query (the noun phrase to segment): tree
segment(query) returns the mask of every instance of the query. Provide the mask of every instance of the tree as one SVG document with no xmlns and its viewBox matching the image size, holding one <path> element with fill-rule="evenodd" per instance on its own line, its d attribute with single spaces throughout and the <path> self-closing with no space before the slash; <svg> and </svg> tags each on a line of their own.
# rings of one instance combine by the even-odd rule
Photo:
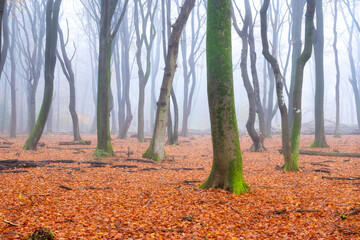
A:
<svg viewBox="0 0 360 240">
<path fill-rule="evenodd" d="M 109 102 L 110 88 L 111 76 L 110 69 L 111 61 L 112 43 L 117 33 L 126 10 L 127 5 L 129 0 L 125 1 L 121 15 L 115 23 L 113 30 L 111 30 L 111 24 L 113 20 L 114 13 L 119 2 L 119 0 L 115 0 L 113 1 L 101 1 L 100 20 L 99 43 L 99 53 L 98 76 L 98 84 L 97 107 L 97 146 L 96 151 L 100 152 L 106 155 L 114 155 L 110 137 L 109 116 L 109 108 L 110 110 Z"/>
<path fill-rule="evenodd" d="M 155 13 L 157 9 L 158 0 L 149 0 L 142 4 L 140 0 L 134 0 L 134 22 L 136 38 L 136 44 L 137 48 L 136 55 L 136 59 L 138 68 L 139 86 L 138 116 L 138 126 L 137 135 L 139 141 L 142 142 L 144 141 L 144 115 L 145 93 L 145 88 L 151 73 L 151 51 L 152 47 L 155 37 L 156 33 L 154 21 Z M 145 68 L 143 67 L 142 56 L 142 50 L 144 44 L 146 52 L 146 59 Z M 139 19 L 141 21 L 141 27 Z"/>
<path fill-rule="evenodd" d="M 187 36 L 187 32 L 184 28 L 182 35 L 180 43 L 181 46 L 183 74 L 184 81 L 183 102 L 183 110 L 182 125 L 181 136 L 188 137 L 188 132 L 189 118 L 191 113 L 193 102 L 194 93 L 197 81 L 196 70 L 196 64 L 198 60 L 204 52 L 201 48 L 203 42 L 205 38 L 205 32 L 202 32 L 203 26 L 206 22 L 205 14 L 201 16 L 200 12 L 202 4 L 198 3 L 196 7 L 196 12 L 194 8 L 191 14 L 191 35 L 189 36 L 191 44 L 190 49 L 190 53 L 187 57 L 187 42 L 188 44 Z M 203 3 L 206 1 L 202 1 Z"/>
<path fill-rule="evenodd" d="M 54 72 L 56 61 L 57 32 L 58 25 L 58 21 L 60 6 L 62 0 L 47 0 L 46 11 L 46 35 L 45 58 L 45 64 L 44 75 L 45 83 L 43 100 L 41 108 L 35 125 L 23 148 L 25 150 L 35 150 L 38 142 L 41 137 L 43 131 L 45 126 L 52 102 L 53 90 Z"/>
<path fill-rule="evenodd" d="M 20 11 L 21 17 L 18 22 L 19 25 L 22 30 L 23 34 L 19 34 L 22 48 L 21 49 L 26 61 L 26 66 L 24 70 L 27 74 L 26 81 L 27 105 L 27 132 L 30 134 L 35 124 L 36 116 L 36 93 L 44 61 L 44 47 L 46 7 L 46 0 L 38 0 L 34 1 L 21 1 L 20 4 L 22 11 Z"/>
<path fill-rule="evenodd" d="M 66 47 L 68 43 L 69 31 L 67 31 L 67 37 L 66 42 L 64 39 L 64 35 L 62 30 L 60 26 L 58 26 L 59 42 L 60 42 L 61 56 L 58 50 L 56 53 L 57 57 L 59 60 L 61 67 L 66 78 L 68 80 L 70 93 L 69 110 L 71 115 L 73 126 L 73 133 L 74 141 L 80 141 L 81 139 L 79 125 L 79 121 L 78 116 L 76 110 L 76 101 L 75 80 L 75 76 L 72 67 L 72 60 L 75 54 L 76 50 L 75 45 L 74 46 L 75 49 L 72 57 L 69 58 L 67 53 L 66 51 Z M 68 30 L 68 24 L 67 26 L 67 30 Z"/>
<path fill-rule="evenodd" d="M 186 0 L 183 5 L 181 9 L 180 13 L 176 21 L 173 26 L 173 30 L 172 30 L 168 45 L 167 56 L 165 66 L 165 70 L 161 87 L 159 99 L 157 103 L 157 110 L 153 136 L 148 150 L 144 153 L 143 157 L 155 160 L 162 160 L 165 158 L 164 143 L 165 130 L 167 121 L 171 90 L 172 92 L 172 84 L 177 65 L 177 61 L 179 46 L 179 42 L 181 34 L 189 16 L 194 6 L 195 0 Z"/>
<path fill-rule="evenodd" d="M 356 70 L 354 58 L 353 54 L 353 50 L 352 46 L 353 40 L 354 27 L 355 25 L 353 21 L 350 27 L 349 24 L 345 15 L 342 6 L 341 8 L 341 12 L 344 19 L 345 24 L 349 33 L 348 46 L 348 54 L 350 66 L 351 76 L 349 77 L 349 81 L 352 87 L 353 91 L 355 104 L 356 108 L 357 122 L 358 127 L 360 130 L 360 98 L 359 87 Z"/>
<path fill-rule="evenodd" d="M 334 19 L 333 30 L 333 37 L 334 35 L 333 43 L 333 47 L 335 59 L 336 75 L 336 87 L 335 91 L 336 97 L 335 95 L 336 105 L 336 123 L 335 128 L 334 137 L 339 138 L 340 136 L 339 128 L 340 116 L 340 76 L 339 61 L 338 57 L 337 40 L 337 28 L 338 4 L 338 0 L 334 0 L 334 4 L 333 15 Z"/>
<path fill-rule="evenodd" d="M 324 26 L 323 17 L 322 0 L 316 0 L 316 26 L 314 46 L 315 64 L 316 79 L 315 100 L 315 138 L 314 142 L 309 147 L 328 147 L 325 136 L 324 121 L 324 64 L 323 60 L 324 50 Z"/>
<path fill-rule="evenodd" d="M 307 0 L 292 0 L 291 3 L 291 7 L 292 11 L 291 12 L 292 16 L 291 41 L 293 46 L 292 57 L 292 64 L 290 84 L 289 99 L 289 113 L 288 111 L 289 119 L 289 126 L 293 125 L 292 124 L 292 117 L 293 119 L 292 113 L 293 105 L 294 83 L 295 79 L 296 67 L 297 60 L 301 53 L 302 45 L 301 34 L 302 26 L 302 22 L 303 12 L 306 1 Z"/>
<path fill-rule="evenodd" d="M 247 62 L 248 62 L 248 57 L 249 47 L 254 51 L 254 42 L 250 42 L 250 34 L 249 32 L 252 24 L 252 20 L 251 9 L 249 1 L 245 0 L 245 17 L 243 21 L 244 22 L 242 30 L 238 27 L 236 20 L 235 14 L 233 10 L 232 11 L 233 24 L 236 31 L 242 40 L 241 62 L 240 63 L 241 73 L 244 85 L 248 96 L 249 104 L 249 113 L 248 120 L 246 126 L 248 132 L 253 142 L 253 144 L 249 150 L 252 151 L 260 152 L 265 150 L 264 143 L 265 136 L 264 125 L 264 115 L 260 113 L 262 113 L 262 109 L 261 102 L 256 101 L 261 99 L 256 97 L 259 96 L 259 91 L 256 67 L 253 61 L 252 66 L 252 72 L 254 89 L 251 83 L 249 78 Z M 256 111 L 260 112 L 259 117 L 260 123 L 261 135 L 258 134 L 255 129 Z M 255 55 L 251 57 L 251 60 L 256 62 L 256 53 L 251 51 L 250 53 Z M 255 87 L 258 92 L 257 94 L 255 91 Z"/>
<path fill-rule="evenodd" d="M 291 133 L 290 159 L 290 161 L 285 163 L 283 167 L 285 171 L 299 171 L 298 161 L 299 155 L 300 134 L 301 126 L 301 117 L 302 113 L 301 108 L 302 86 L 303 82 L 303 76 L 304 68 L 306 63 L 310 58 L 312 53 L 312 49 L 313 35 L 314 29 L 313 22 L 315 10 L 315 0 L 307 0 L 307 8 L 305 16 L 305 41 L 304 48 L 302 52 L 297 61 L 296 69 L 294 86 L 293 105 L 293 121 Z"/>
<path fill-rule="evenodd" d="M 11 26 L 11 32 L 12 40 L 9 47 L 11 75 L 10 78 L 11 98 L 11 108 L 10 129 L 10 138 L 15 138 L 16 136 L 16 125 L 17 121 L 16 110 L 16 67 L 15 48 L 17 35 L 16 32 L 16 23 L 15 19 L 12 19 Z M 13 10 L 13 14 L 15 14 L 14 12 Z"/>
<path fill-rule="evenodd" d="M 130 97 L 130 59 L 129 55 L 130 49 L 130 32 L 128 24 L 127 13 L 125 13 L 124 19 L 121 25 L 121 43 L 122 41 L 121 54 L 122 58 L 121 65 L 122 72 L 123 88 L 123 98 L 125 102 L 126 112 L 125 118 L 123 122 L 122 126 L 119 126 L 119 138 L 125 139 L 127 136 L 128 130 L 132 121 L 133 117 L 131 108 Z"/>
<path fill-rule="evenodd" d="M 291 161 L 290 154 L 290 138 L 289 129 L 288 114 L 287 109 L 284 98 L 283 89 L 282 79 L 283 79 L 277 59 L 270 54 L 267 33 L 267 11 L 271 0 L 265 0 L 262 6 L 260 11 L 261 27 L 261 35 L 262 45 L 263 49 L 262 52 L 265 58 L 270 64 L 272 68 L 276 83 L 276 90 L 279 108 L 281 115 L 282 142 L 282 146 L 285 164 Z"/>
<path fill-rule="evenodd" d="M 209 0 L 207 7 L 207 31 L 206 48 L 207 70 L 208 101 L 209 105 L 211 128 L 213 151 L 213 160 L 212 169 L 208 178 L 201 186 L 203 188 L 221 188 L 238 194 L 246 192 L 249 187 L 243 179 L 242 156 L 239 140 L 237 123 L 235 110 L 233 80 L 231 34 L 231 0 L 225 0 L 221 1 L 215 0 Z"/>
<path fill-rule="evenodd" d="M 3 37 L 2 29 L 2 25 L 3 17 L 5 9 L 6 0 L 0 0 L 0 48 L 2 45 L 2 35 Z M 0 61 L 1 63 L 2 55 L 1 57 L 2 49 L 0 52 Z"/>
</svg>

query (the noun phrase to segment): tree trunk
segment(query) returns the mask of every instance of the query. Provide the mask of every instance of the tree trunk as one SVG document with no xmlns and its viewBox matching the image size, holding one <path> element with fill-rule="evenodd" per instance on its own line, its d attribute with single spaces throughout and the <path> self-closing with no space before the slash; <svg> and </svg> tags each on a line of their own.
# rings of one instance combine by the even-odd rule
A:
<svg viewBox="0 0 360 240">
<path fill-rule="evenodd" d="M 112 43 L 111 34 L 111 22 L 112 18 L 111 9 L 111 3 L 107 1 L 101 1 L 101 11 L 99 45 L 99 61 L 98 68 L 97 109 L 97 150 L 106 155 L 114 155 L 110 137 L 109 108 L 110 83 L 111 79 L 110 80 L 111 72 L 110 74 L 111 48 Z"/>
<path fill-rule="evenodd" d="M 249 36 L 248 32 L 249 28 L 252 23 L 251 10 L 250 5 L 248 0 L 245 0 L 245 9 L 246 14 L 243 22 L 244 22 L 242 30 L 240 30 L 237 24 L 236 18 L 234 12 L 232 16 L 234 28 L 242 40 L 241 60 L 240 65 L 241 70 L 241 74 L 245 88 L 247 93 L 249 104 L 249 114 L 248 119 L 246 125 L 247 130 L 253 142 L 253 144 L 249 150 L 250 151 L 255 151 L 260 152 L 264 150 L 263 143 L 264 142 L 260 142 L 260 138 L 258 134 L 255 129 L 256 111 L 256 96 L 252 86 L 249 78 L 247 62 L 248 62 L 248 42 Z"/>
<path fill-rule="evenodd" d="M 128 26 L 127 12 L 126 11 L 125 16 L 122 25 L 121 33 L 122 45 L 122 62 L 122 72 L 123 88 L 124 92 L 123 95 L 126 107 L 126 115 L 125 120 L 123 125 L 119 131 L 119 138 L 124 139 L 127 137 L 128 130 L 132 121 L 133 117 L 131 107 L 130 99 L 129 95 L 130 87 L 130 62 L 129 64 L 130 59 L 129 55 L 130 49 L 130 45 L 129 40 L 130 36 Z"/>
<path fill-rule="evenodd" d="M 181 33 L 186 23 L 190 13 L 194 6 L 195 0 L 186 0 L 176 21 L 173 27 L 168 45 L 167 57 L 165 65 L 165 70 L 161 87 L 159 99 L 157 103 L 157 111 L 155 125 L 152 139 L 149 147 L 145 153 L 144 153 L 143 157 L 155 160 L 162 160 L 165 158 L 164 143 L 165 130 L 168 119 L 167 118 L 169 109 L 170 97 L 172 89 L 172 84 L 177 64 L 176 64 L 178 55 L 179 45 L 179 41 Z"/>
<path fill-rule="evenodd" d="M 294 86 L 296 67 L 298 57 L 299 58 L 301 51 L 302 45 L 301 36 L 302 22 L 303 12 L 304 6 L 306 2 L 305 0 L 292 0 L 291 4 L 292 6 L 292 13 L 293 23 L 291 31 L 292 31 L 292 37 L 291 41 L 293 45 L 292 58 L 291 80 L 290 82 L 289 105 L 289 113 L 288 111 L 289 119 L 289 126 L 292 126 L 292 122 L 293 116 L 292 117 L 293 102 Z"/>
<path fill-rule="evenodd" d="M 334 9 L 333 14 L 334 18 L 333 31 L 334 38 L 333 43 L 333 47 L 335 59 L 336 75 L 336 87 L 335 91 L 336 95 L 335 97 L 336 103 L 336 119 L 334 137 L 339 139 L 340 135 L 339 129 L 340 119 L 340 73 L 338 56 L 337 43 L 337 14 L 338 9 L 337 6 L 338 0 L 334 0 Z"/>
<path fill-rule="evenodd" d="M 261 27 L 261 37 L 263 49 L 262 51 L 265 58 L 271 65 L 275 78 L 276 84 L 276 88 L 278 104 L 280 110 L 281 116 L 282 141 L 282 146 L 285 164 L 290 161 L 290 139 L 289 135 L 288 114 L 287 109 L 284 98 L 282 80 L 283 78 L 281 74 L 279 65 L 277 59 L 270 54 L 268 41 L 267 34 L 267 10 L 269 6 L 270 0 L 265 0 L 262 6 L 260 11 Z"/>
<path fill-rule="evenodd" d="M 16 68 L 15 70 L 16 66 L 15 60 L 16 61 L 14 54 L 16 37 L 17 37 L 15 25 L 15 21 L 13 18 L 11 28 L 12 35 L 12 39 L 9 51 L 10 53 L 11 74 L 10 78 L 11 96 L 11 110 L 10 125 L 10 129 L 9 134 L 11 139 L 16 137 L 16 125 L 17 121 L 16 110 Z"/>
<path fill-rule="evenodd" d="M 293 121 L 291 134 L 290 161 L 283 165 L 284 171 L 299 171 L 298 158 L 299 160 L 299 148 L 300 140 L 301 120 L 302 115 L 301 106 L 302 88 L 303 80 L 303 76 L 304 68 L 306 63 L 310 58 L 312 53 L 313 31 L 313 21 L 315 10 L 315 0 L 307 0 L 307 8 L 305 18 L 305 42 L 303 51 L 299 57 L 297 62 L 294 86 L 293 105 Z"/>
<path fill-rule="evenodd" d="M 71 61 L 68 56 L 66 50 L 66 42 L 65 44 L 63 33 L 60 27 L 58 27 L 59 39 L 61 49 L 62 57 L 62 59 L 57 51 L 57 56 L 61 65 L 63 72 L 67 79 L 69 84 L 70 96 L 69 106 L 69 110 L 71 115 L 73 126 L 73 133 L 74 141 L 80 141 L 82 140 L 80 135 L 79 124 L 78 116 L 76 110 L 76 101 L 75 80 L 75 76 L 72 67 Z"/>
<path fill-rule="evenodd" d="M 314 45 L 315 63 L 316 79 L 315 102 L 315 138 L 314 142 L 309 147 L 322 147 L 320 148 L 328 147 L 325 136 L 324 121 L 324 65 L 323 61 L 324 49 L 324 28 L 323 17 L 322 0 L 316 0 L 316 30 L 315 34 L 316 34 Z"/>
<path fill-rule="evenodd" d="M 52 100 L 53 92 L 54 70 L 56 62 L 56 56 L 57 34 L 58 20 L 61 0 L 47 0 L 46 17 L 46 38 L 45 59 L 45 63 L 44 76 L 45 80 L 44 95 L 42 104 L 39 115 L 36 122 L 35 126 L 27 140 L 23 148 L 25 150 L 35 150 L 38 142 L 43 132 L 48 115 L 51 105 Z"/>
<path fill-rule="evenodd" d="M 225 0 L 221 1 L 215 0 L 209 0 L 207 8 L 207 35 L 206 44 L 208 100 L 209 105 L 213 151 L 213 162 L 212 169 L 208 178 L 201 186 L 203 188 L 219 188 L 239 194 L 247 191 L 249 187 L 243 179 L 242 157 L 239 140 L 235 109 L 234 97 L 232 59 L 231 34 L 231 0 Z"/>
</svg>

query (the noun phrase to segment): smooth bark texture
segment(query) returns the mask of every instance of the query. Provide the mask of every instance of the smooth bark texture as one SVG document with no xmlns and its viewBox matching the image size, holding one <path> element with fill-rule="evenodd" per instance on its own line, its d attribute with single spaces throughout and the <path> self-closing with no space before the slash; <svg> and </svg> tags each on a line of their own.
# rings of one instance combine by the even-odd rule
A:
<svg viewBox="0 0 360 240">
<path fill-rule="evenodd" d="M 339 127 L 340 123 L 340 75 L 339 62 L 337 44 L 337 28 L 338 4 L 338 0 L 334 0 L 334 8 L 333 15 L 334 19 L 333 30 L 333 37 L 334 35 L 333 43 L 333 47 L 335 60 L 336 76 L 336 86 L 335 91 L 336 97 L 335 95 L 336 107 L 336 119 L 334 137 L 338 138 L 339 137 L 340 137 Z"/>
<path fill-rule="evenodd" d="M 142 142 L 144 141 L 144 127 L 145 121 L 144 116 L 145 92 L 145 88 L 150 76 L 151 68 L 151 51 L 152 47 L 155 37 L 156 33 L 154 21 L 155 12 L 157 9 L 158 0 L 149 0 L 144 4 L 139 0 L 134 0 L 134 15 L 138 16 L 134 18 L 134 23 L 136 38 L 136 44 L 137 48 L 136 55 L 136 59 L 138 68 L 139 86 L 138 116 L 138 121 L 137 136 L 139 141 Z M 142 49 L 145 45 L 146 57 L 145 69 L 143 66 L 142 57 Z M 141 21 L 141 27 L 139 19 Z M 153 6 L 153 1 L 155 3 Z"/>
<path fill-rule="evenodd" d="M 211 128 L 213 151 L 213 160 L 212 169 L 208 178 L 201 186 L 203 188 L 218 188 L 230 191 L 238 194 L 246 192 L 249 187 L 243 179 L 242 155 L 240 147 L 235 109 L 234 97 L 233 80 L 231 36 L 231 0 L 225 0 L 221 1 L 215 0 L 209 0 L 207 8 L 207 29 L 206 48 L 208 99 L 210 115 Z"/>
<path fill-rule="evenodd" d="M 25 150 L 35 150 L 38 142 L 40 139 L 44 129 L 50 109 L 52 101 L 53 92 L 54 72 L 56 61 L 57 32 L 59 12 L 60 8 L 61 0 L 48 0 L 46 8 L 46 35 L 45 58 L 45 62 L 44 77 L 45 81 L 43 101 L 36 123 L 23 148 Z"/>
<path fill-rule="evenodd" d="M 148 150 L 144 153 L 143 157 L 155 160 L 162 160 L 165 158 L 164 143 L 164 139 L 168 113 L 169 108 L 170 96 L 172 89 L 172 84 L 174 76 L 176 70 L 180 36 L 183 29 L 186 23 L 190 13 L 194 6 L 195 0 L 186 0 L 176 21 L 173 27 L 169 41 L 165 68 L 159 99 L 157 103 L 157 111 L 154 130 L 152 139 Z"/>
<path fill-rule="evenodd" d="M 314 32 L 313 22 L 315 10 L 315 0 L 307 0 L 307 8 L 305 16 L 305 42 L 303 51 L 299 57 L 297 62 L 294 86 L 293 105 L 293 121 L 291 135 L 290 157 L 290 161 L 285 163 L 283 167 L 285 171 L 299 171 L 298 158 L 299 160 L 299 148 L 300 140 L 301 120 L 302 115 L 301 106 L 301 100 L 302 94 L 303 76 L 304 68 L 307 61 L 310 59 L 312 52 L 313 32 Z"/>
<path fill-rule="evenodd" d="M 76 110 L 76 101 L 75 80 L 75 76 L 72 68 L 72 64 L 71 62 L 74 56 L 76 49 L 74 50 L 73 57 L 69 58 L 66 51 L 66 46 L 68 42 L 68 38 L 65 42 L 63 33 L 59 25 L 58 27 L 59 41 L 60 42 L 61 54 L 57 51 L 57 56 L 58 58 L 64 74 L 67 80 L 68 80 L 70 93 L 69 110 L 71 115 L 73 126 L 73 133 L 74 141 L 81 141 L 80 131 L 79 126 L 79 121 L 78 116 Z M 69 31 L 68 30 L 68 34 L 67 37 L 69 35 Z"/>
<path fill-rule="evenodd" d="M 130 33 L 128 21 L 127 16 L 127 11 L 121 25 L 121 32 L 120 34 L 122 43 L 121 52 L 122 59 L 121 64 L 122 73 L 123 89 L 123 96 L 125 103 L 126 109 L 125 118 L 122 126 L 119 126 L 119 138 L 124 139 L 126 138 L 131 123 L 133 118 L 131 107 L 130 98 L 130 55 L 129 57 L 130 51 Z"/>
<path fill-rule="evenodd" d="M 11 29 L 12 39 L 9 50 L 10 58 L 10 62 L 11 74 L 10 78 L 11 98 L 11 107 L 10 128 L 10 138 L 15 138 L 16 136 L 16 126 L 17 122 L 16 109 L 16 69 L 15 49 L 16 39 L 17 37 L 15 25 L 16 21 L 12 18 Z"/>
<path fill-rule="evenodd" d="M 24 11 L 20 11 L 19 24 L 20 27 L 24 33 L 24 37 L 21 41 L 21 51 L 24 56 L 26 65 L 23 70 L 26 74 L 27 113 L 27 132 L 30 134 L 35 124 L 36 116 L 36 93 L 44 62 L 44 44 L 46 16 L 46 0 L 39 0 L 35 1 L 19 1 L 18 3 L 23 10 Z"/>
<path fill-rule="evenodd" d="M 279 108 L 281 115 L 282 142 L 282 146 L 285 164 L 290 161 L 290 142 L 288 116 L 287 108 L 285 103 L 283 91 L 282 77 L 279 65 L 277 60 L 270 54 L 267 33 L 267 11 L 269 6 L 270 0 L 265 0 L 262 6 L 260 11 L 261 29 L 261 37 L 263 49 L 262 52 L 265 58 L 270 64 L 272 68 L 276 83 L 276 90 Z"/>
<path fill-rule="evenodd" d="M 232 15 L 234 28 L 242 40 L 241 62 L 240 63 L 241 73 L 244 85 L 248 96 L 249 104 L 249 114 L 246 126 L 248 133 L 252 139 L 253 143 L 249 150 L 252 151 L 260 152 L 265 150 L 264 143 L 264 134 L 260 136 L 255 129 L 256 112 L 258 108 L 257 103 L 258 105 L 255 89 L 257 79 L 256 66 L 254 70 L 254 65 L 252 65 L 252 73 L 254 85 L 254 90 L 249 78 L 247 62 L 248 62 L 248 57 L 249 47 L 253 46 L 254 42 L 250 43 L 250 35 L 249 37 L 250 26 L 252 23 L 251 9 L 249 1 L 245 0 L 245 6 L 246 12 L 243 27 L 241 31 L 237 24 L 234 11 Z M 252 56 L 251 60 L 256 62 L 256 56 Z M 261 111 L 262 113 L 262 107 L 260 102 Z M 250 52 L 250 54 L 254 54 L 254 52 Z M 259 89 L 257 82 L 257 90 Z"/>
<path fill-rule="evenodd" d="M 2 35 L 3 37 L 2 28 L 2 24 L 4 12 L 5 8 L 6 0 L 0 0 L 0 49 L 2 45 Z M 2 49 L 0 52 L 0 63 L 2 59 Z"/>
<path fill-rule="evenodd" d="M 315 107 L 315 138 L 314 142 L 309 147 L 328 147 L 325 136 L 324 117 L 324 55 L 324 25 L 322 4 L 322 0 L 316 0 L 316 29 L 315 33 L 316 35 L 314 43 L 315 67 L 316 81 L 314 109 Z"/>
<path fill-rule="evenodd" d="M 303 12 L 306 1 L 307 0 L 293 0 L 291 1 L 292 17 L 293 22 L 291 31 L 292 31 L 291 37 L 292 37 L 291 41 L 293 46 L 292 57 L 291 82 L 290 80 L 289 104 L 289 108 L 288 112 L 289 118 L 289 126 L 291 126 L 293 117 L 292 115 L 293 103 L 294 86 L 296 69 L 297 60 L 301 53 L 302 43 L 301 36 L 302 24 Z"/>
</svg>

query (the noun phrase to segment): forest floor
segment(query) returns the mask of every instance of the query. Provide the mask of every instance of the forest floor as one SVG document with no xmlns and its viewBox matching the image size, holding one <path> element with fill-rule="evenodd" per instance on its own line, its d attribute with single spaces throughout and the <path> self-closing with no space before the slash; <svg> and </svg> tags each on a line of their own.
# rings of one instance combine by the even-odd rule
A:
<svg viewBox="0 0 360 240">
<path fill-rule="evenodd" d="M 140 143 L 135 138 L 123 140 L 114 138 L 112 143 L 117 156 L 104 159 L 94 157 L 96 136 L 84 135 L 84 139 L 93 141 L 91 146 L 59 146 L 59 141 L 72 141 L 72 136 L 45 135 L 41 140 L 46 145 L 35 151 L 25 151 L 21 149 L 26 136 L 7 140 L 15 143 L 8 148 L 0 148 L 0 160 L 12 159 L 41 161 L 46 160 L 74 160 L 75 163 L 51 163 L 38 167 L 22 169 L 18 172 L 0 171 L 0 239 L 17 239 L 27 236 L 39 228 L 46 227 L 53 231 L 58 239 L 255 239 L 360 239 L 360 158 L 315 156 L 300 155 L 301 172 L 290 172 L 284 173 L 275 169 L 277 165 L 282 165 L 283 158 L 278 151 L 281 147 L 281 140 L 279 135 L 265 141 L 267 151 L 260 153 L 246 152 L 252 143 L 249 137 L 240 137 L 243 153 L 244 179 L 251 187 L 250 191 L 239 196 L 222 190 L 203 190 L 198 187 L 207 177 L 211 169 L 212 157 L 211 137 L 198 135 L 180 139 L 180 146 L 165 146 L 169 160 L 159 163 L 137 162 L 148 146 L 150 142 Z M 340 138 L 326 137 L 330 147 L 322 151 L 360 153 L 360 136 L 344 136 Z M 307 149 L 314 136 L 301 136 L 301 149 Z M 322 176 L 330 177 L 354 177 L 349 180 L 326 179 Z M 109 164 L 92 164 L 88 161 L 103 161 Z"/>
</svg>

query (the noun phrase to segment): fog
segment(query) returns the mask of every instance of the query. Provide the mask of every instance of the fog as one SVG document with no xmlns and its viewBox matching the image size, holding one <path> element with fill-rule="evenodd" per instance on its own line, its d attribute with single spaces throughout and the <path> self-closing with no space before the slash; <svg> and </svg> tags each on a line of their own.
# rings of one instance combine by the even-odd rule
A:
<svg viewBox="0 0 360 240">
<path fill-rule="evenodd" d="M 87 11 L 80 0 L 63 0 L 59 23 L 68 41 L 66 48 L 69 56 L 73 56 L 72 65 L 75 75 L 76 97 L 76 108 L 79 118 L 80 132 L 85 133 L 90 131 L 94 123 L 94 117 L 96 113 L 96 97 L 94 93 L 97 83 L 97 60 L 94 53 L 94 46 L 98 48 L 97 23 L 90 17 L 86 17 Z M 205 46 L 207 40 L 203 37 L 206 32 L 206 5 L 204 1 L 198 0 L 186 26 L 187 39 L 181 39 L 181 43 L 187 43 L 187 56 L 191 55 L 191 18 L 194 18 L 195 32 L 199 31 L 195 68 L 196 80 L 192 108 L 189 119 L 189 132 L 197 130 L 209 133 L 210 125 L 207 100 L 206 64 Z M 25 65 L 26 54 L 22 53 L 26 45 L 25 34 L 20 26 L 20 12 L 24 10 L 19 2 L 15 2 L 10 14 L 8 25 L 9 29 L 14 20 L 17 24 L 16 28 L 17 36 L 11 33 L 9 41 L 18 41 L 15 48 L 16 68 L 17 128 L 18 133 L 27 133 L 27 120 L 28 116 L 26 82 L 28 71 Z M 337 27 L 340 71 L 340 124 L 350 125 L 356 128 L 357 121 L 354 94 L 349 80 L 351 73 L 348 52 L 349 46 L 348 42 L 349 34 L 343 17 L 339 10 Z M 324 110 L 326 123 L 335 122 L 335 92 L 336 76 L 333 47 L 333 1 L 324 1 L 323 8 L 324 12 L 325 32 L 324 58 L 325 80 Z M 51 109 L 52 127 L 48 132 L 72 134 L 72 122 L 68 107 L 69 101 L 69 84 L 57 60 L 54 83 L 54 96 Z M 241 52 L 241 39 L 233 29 L 232 39 L 234 88 L 237 118 L 240 132 L 246 133 L 245 125 L 248 117 L 248 100 L 241 76 L 239 61 Z M 134 3 L 130 0 L 127 12 L 127 17 L 129 25 L 130 43 L 129 59 L 131 72 L 130 79 L 130 98 L 133 117 L 129 130 L 129 136 L 136 134 L 139 90 L 138 67 L 136 60 L 136 37 L 134 31 Z M 315 67 L 313 56 L 306 66 L 304 77 L 302 101 L 303 123 L 314 122 Z M 4 135 L 8 132 L 10 121 L 10 89 L 9 80 L 11 73 L 11 67 L 8 53 L 0 83 L 0 130 Z M 268 71 L 264 73 L 259 17 L 257 13 L 261 6 L 260 0 L 255 0 L 253 6 L 255 44 L 257 55 L 257 67 L 260 84 L 260 91 L 262 100 L 265 86 L 263 79 L 266 78 L 267 90 L 269 87 L 269 80 Z M 155 13 L 156 33 L 151 54 L 152 61 L 160 54 L 160 60 L 155 80 L 155 95 L 158 99 L 165 66 L 162 47 L 157 46 L 163 43 L 157 39 L 162 32 L 161 19 L 161 5 L 160 0 Z M 277 57 L 283 69 L 288 54 L 289 10 L 285 0 L 279 0 L 281 9 L 279 14 L 282 25 L 280 29 Z M 181 131 L 184 93 L 183 63 L 182 54 L 179 53 L 177 69 L 173 86 L 179 107 L 179 131 Z M 152 134 L 151 117 L 151 76 L 156 67 L 154 63 L 145 90 L 145 134 Z M 114 98 L 114 108 L 111 114 L 111 130 L 118 131 L 117 120 L 113 121 L 118 115 L 118 108 L 115 65 L 112 59 L 111 76 L 111 87 Z M 352 50 L 358 79 L 360 79 L 360 49 L 359 32 L 354 28 Z M 43 65 L 36 93 L 36 114 L 39 110 L 43 96 L 44 80 Z M 242 13 L 241 17 L 236 11 L 238 25 L 242 26 L 242 17 L 244 13 L 242 0 L 235 0 Z M 172 1 L 171 22 L 175 22 L 178 12 L 175 1 Z M 272 121 L 273 128 L 280 129 L 280 116 L 278 110 Z M 285 76 L 286 84 L 290 87 L 291 59 Z M 343 6 L 346 20 L 350 25 L 353 21 L 345 5 L 338 3 Z M 354 3 L 355 12 L 359 11 L 359 6 Z M 94 45 L 88 39 L 92 31 L 91 41 L 95 41 Z M 273 33 L 269 27 L 269 40 Z M 276 104 L 276 95 L 274 94 L 274 108 Z M 145 49 L 141 58 L 145 59 Z M 121 47 L 121 38 L 117 38 Z M 39 44 L 30 41 L 30 45 Z M 120 54 L 120 62 L 124 60 Z M 171 104 L 172 114 L 175 112 Z M 325 129 L 330 132 L 335 130 Z"/>
</svg>

